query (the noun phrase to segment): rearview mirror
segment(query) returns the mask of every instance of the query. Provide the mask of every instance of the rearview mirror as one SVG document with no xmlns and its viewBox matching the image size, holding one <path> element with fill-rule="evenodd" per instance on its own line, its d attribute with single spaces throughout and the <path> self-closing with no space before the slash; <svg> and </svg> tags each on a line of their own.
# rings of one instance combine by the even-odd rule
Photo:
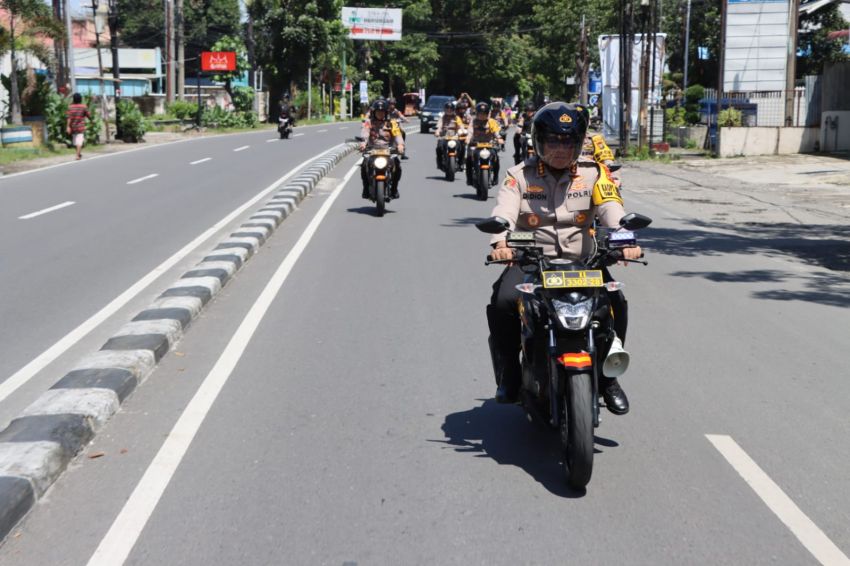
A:
<svg viewBox="0 0 850 566">
<path fill-rule="evenodd" d="M 508 221 L 500 217 L 492 217 L 475 224 L 476 228 L 484 233 L 495 234 L 499 234 L 509 229 L 510 225 Z"/>
<path fill-rule="evenodd" d="M 645 228 L 652 223 L 652 219 L 646 216 L 636 213 L 629 213 L 619 221 L 620 226 L 628 230 L 637 230 Z"/>
<path fill-rule="evenodd" d="M 608 168 L 611 172 L 615 172 L 621 169 L 622 168 L 622 164 L 618 162 L 610 162 L 607 166 L 608 166 Z"/>
</svg>

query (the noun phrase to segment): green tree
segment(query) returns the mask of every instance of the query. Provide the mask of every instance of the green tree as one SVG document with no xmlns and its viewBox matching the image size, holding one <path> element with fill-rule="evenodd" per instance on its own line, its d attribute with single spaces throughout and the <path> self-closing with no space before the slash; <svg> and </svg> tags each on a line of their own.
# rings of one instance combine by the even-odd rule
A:
<svg viewBox="0 0 850 566">
<path fill-rule="evenodd" d="M 0 50 L 9 52 L 11 56 L 10 111 L 10 119 L 12 124 L 22 124 L 22 118 L 20 88 L 18 82 L 19 77 L 17 59 L 17 53 L 21 51 L 27 51 L 35 55 L 44 62 L 49 62 L 51 58 L 49 50 L 41 41 L 41 37 L 49 37 L 58 38 L 63 36 L 62 28 L 53 17 L 50 9 L 42 0 L 0 0 L 0 8 L 4 9 L 9 14 L 9 26 L 0 37 Z"/>
<path fill-rule="evenodd" d="M 233 80 L 237 79 L 250 69 L 246 54 L 246 49 L 242 40 L 237 37 L 225 36 L 212 45 L 210 51 L 236 52 L 236 71 L 228 72 L 222 72 L 214 75 L 213 80 L 225 83 L 225 90 L 233 100 L 234 92 L 232 85 Z"/>
<path fill-rule="evenodd" d="M 691 7 L 689 48 L 688 81 L 690 85 L 699 84 L 714 86 L 717 82 L 719 66 L 719 48 L 721 36 L 720 19 L 721 0 L 691 0 Z M 684 61 L 686 30 L 686 3 L 681 0 L 662 0 L 663 19 L 661 23 L 661 30 L 667 34 L 666 42 L 667 60 L 670 71 L 675 74 L 684 74 Z M 708 60 L 699 60 L 698 55 L 698 47 L 708 47 L 709 56 Z"/>
<path fill-rule="evenodd" d="M 843 52 L 847 41 L 839 39 L 830 40 L 828 36 L 829 32 L 850 28 L 850 24 L 843 17 L 837 4 L 831 4 L 810 14 L 805 14 L 800 17 L 800 33 L 798 39 L 798 52 L 796 70 L 797 79 L 809 75 L 818 75 L 822 73 L 825 64 L 849 60 L 848 56 Z"/>
</svg>

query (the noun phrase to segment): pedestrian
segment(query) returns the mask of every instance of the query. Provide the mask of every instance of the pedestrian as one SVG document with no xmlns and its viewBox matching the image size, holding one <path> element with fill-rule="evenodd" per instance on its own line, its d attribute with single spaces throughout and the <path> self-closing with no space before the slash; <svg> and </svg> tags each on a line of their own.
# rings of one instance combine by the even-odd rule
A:
<svg viewBox="0 0 850 566">
<path fill-rule="evenodd" d="M 66 113 L 66 130 L 68 134 L 72 138 L 72 142 L 76 148 L 76 159 L 80 160 L 82 156 L 81 153 L 85 141 L 86 119 L 90 119 L 91 116 L 86 105 L 82 103 L 82 95 L 76 92 L 73 96 L 73 102 L 69 107 Z"/>
</svg>

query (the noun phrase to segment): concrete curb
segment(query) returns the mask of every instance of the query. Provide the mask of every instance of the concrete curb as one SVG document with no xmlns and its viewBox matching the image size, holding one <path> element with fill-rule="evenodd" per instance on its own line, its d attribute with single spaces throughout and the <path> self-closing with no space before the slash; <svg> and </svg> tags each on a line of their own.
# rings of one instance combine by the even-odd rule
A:
<svg viewBox="0 0 850 566">
<path fill-rule="evenodd" d="M 86 357 L 0 432 L 0 542 L 16 526 L 132 392 L 153 370 L 157 364 L 180 339 L 192 320 L 272 234 L 296 207 L 342 159 L 357 149 L 357 145 L 349 143 L 313 162 L 296 177 L 279 190 L 237 230 L 218 244 L 194 267 L 188 271 L 106 342 L 101 350 Z"/>
</svg>

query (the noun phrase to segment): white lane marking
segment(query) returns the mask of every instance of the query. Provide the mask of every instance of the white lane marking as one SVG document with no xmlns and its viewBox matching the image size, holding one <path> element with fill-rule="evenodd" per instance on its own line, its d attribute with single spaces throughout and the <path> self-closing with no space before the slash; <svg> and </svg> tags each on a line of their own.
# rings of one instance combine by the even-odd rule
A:
<svg viewBox="0 0 850 566">
<path fill-rule="evenodd" d="M 295 133 L 294 135 L 293 133 L 291 137 L 296 137 L 306 135 L 303 133 Z"/>
<path fill-rule="evenodd" d="M 349 128 L 346 126 L 341 127 L 339 129 L 341 130 L 345 130 Z"/>
<path fill-rule="evenodd" d="M 37 217 L 75 204 L 75 201 L 66 201 L 66 202 L 47 208 L 25 215 L 18 217 L 21 220 L 25 220 Z"/>
<path fill-rule="evenodd" d="M 352 176 L 359 170 L 354 166 L 325 202 L 280 265 L 243 320 L 226 347 L 171 431 L 116 519 L 88 562 L 88 566 L 121 566 L 126 560 L 216 399 L 240 360 L 252 337 L 298 260 L 337 198 Z"/>
<path fill-rule="evenodd" d="M 191 162 L 190 165 L 195 165 L 209 161 L 210 161 L 213 159 L 209 157 L 195 161 Z"/>
<path fill-rule="evenodd" d="M 327 129 L 323 129 L 321 130 L 317 130 L 317 133 L 323 133 L 328 131 Z"/>
<path fill-rule="evenodd" d="M 272 138 L 274 139 L 270 139 L 266 140 L 266 143 L 271 143 L 280 141 L 279 140 L 279 138 Z"/>
<path fill-rule="evenodd" d="M 244 145 L 246 146 L 242 146 L 233 150 L 235 152 L 240 152 L 250 148 L 250 145 Z"/>
<path fill-rule="evenodd" d="M 706 437 L 764 502 L 768 507 L 789 529 L 810 553 L 823 565 L 850 565 L 850 560 L 819 528 L 746 453 L 729 435 L 707 435 Z"/>
<path fill-rule="evenodd" d="M 158 174 L 151 174 L 146 176 L 127 182 L 128 185 L 131 185 L 139 183 L 159 176 Z"/>
<path fill-rule="evenodd" d="M 162 263 L 92 316 L 67 334 L 0 384 L 0 403 L 7 398 L 94 329 L 120 309 L 151 284 L 159 277 L 205 242 L 250 207 L 281 185 L 311 162 L 341 146 L 337 145 L 297 165 L 281 178 L 240 206 Z"/>
</svg>

